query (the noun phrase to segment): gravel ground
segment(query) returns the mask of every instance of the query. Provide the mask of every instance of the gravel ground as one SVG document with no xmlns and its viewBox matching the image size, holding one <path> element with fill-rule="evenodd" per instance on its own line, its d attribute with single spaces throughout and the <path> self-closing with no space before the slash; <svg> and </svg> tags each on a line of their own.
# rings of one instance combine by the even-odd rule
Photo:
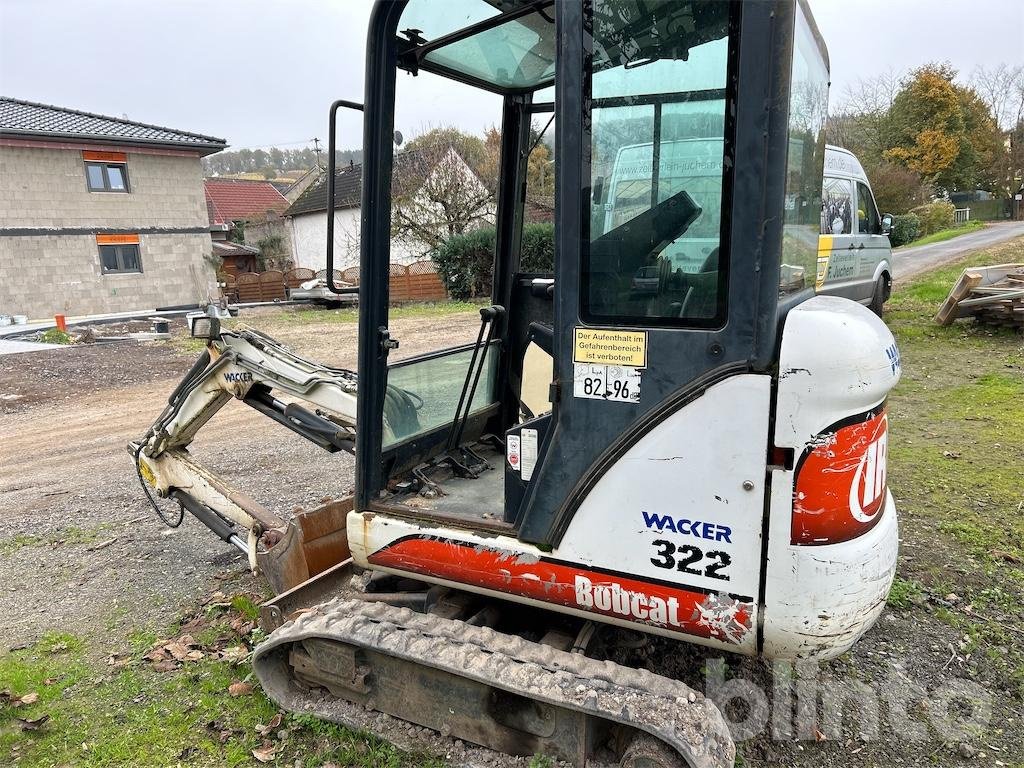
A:
<svg viewBox="0 0 1024 768">
<path fill-rule="evenodd" d="M 252 590 L 262 588 L 248 574 L 240 552 L 223 544 L 191 517 L 178 529 L 163 528 L 146 502 L 124 446 L 144 432 L 195 357 L 170 342 L 81 344 L 65 349 L 5 356 L 0 373 L 0 585 L 11 619 L 0 623 L 0 644 L 11 646 L 33 641 L 50 631 L 70 631 L 94 642 L 109 638 L 111 647 L 120 647 L 129 631 L 162 628 L 184 608 L 216 589 Z M 328 454 L 242 404 L 232 401 L 200 433 L 191 449 L 198 459 L 271 509 L 284 512 L 352 492 L 354 459 L 346 453 Z M 279 334 L 281 340 L 315 359 L 350 368 L 356 367 L 356 324 L 325 323 L 321 326 L 296 325 Z M 475 337 L 478 317 L 465 312 L 427 326 L 413 318 L 393 324 L 406 356 Z"/>
<path fill-rule="evenodd" d="M 258 591 L 263 587 L 248 575 L 242 556 L 189 518 L 179 530 L 162 528 L 143 498 L 124 444 L 144 431 L 193 357 L 174 345 L 160 342 L 93 345 L 7 357 L 0 372 L 0 582 L 9 619 L 0 624 L 0 644 L 14 646 L 33 641 L 50 631 L 68 631 L 84 637 L 98 657 L 122 647 L 130 632 L 160 629 L 214 591 Z M 926 695 L 934 701 L 956 680 L 972 680 L 990 697 L 993 725 L 977 737 L 927 729 L 921 741 L 892 733 L 890 719 L 882 718 L 880 736 L 865 741 L 857 731 L 868 718 L 854 714 L 831 732 L 820 718 L 804 719 L 813 725 L 810 739 L 772 738 L 764 732 L 740 746 L 746 765 L 775 766 L 1022 765 L 1020 703 L 1000 692 L 998 681 L 987 680 L 964 647 L 964 638 L 922 606 L 910 611 L 888 611 L 876 627 L 843 658 L 824 666 L 817 679 L 863 683 L 878 694 L 898 689 L 912 693 L 918 719 L 927 722 Z M 347 453 L 328 455 L 241 404 L 232 402 L 201 433 L 193 448 L 198 459 L 272 509 L 284 512 L 351 492 L 353 461 Z M 305 354 L 338 366 L 355 367 L 355 324 L 300 323 L 282 313 L 253 317 L 253 322 Z M 478 319 L 474 312 L 438 318 L 401 320 L 393 325 L 403 357 L 475 337 Z M 655 639 L 632 654 L 635 662 L 703 688 L 705 669 L 716 657 L 695 647 Z M 793 671 L 772 672 L 762 661 L 728 658 L 726 678 L 749 681 L 771 696 L 773 684 L 793 693 Z M 461 744 L 442 751 L 459 760 L 465 753 Z M 406 725 L 392 724 L 397 737 L 416 733 Z"/>
</svg>

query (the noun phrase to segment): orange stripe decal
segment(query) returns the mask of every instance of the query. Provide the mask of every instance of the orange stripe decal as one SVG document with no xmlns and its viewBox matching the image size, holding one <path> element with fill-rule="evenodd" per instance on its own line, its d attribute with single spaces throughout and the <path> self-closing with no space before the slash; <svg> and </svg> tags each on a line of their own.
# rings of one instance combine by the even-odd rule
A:
<svg viewBox="0 0 1024 768">
<path fill-rule="evenodd" d="M 434 537 L 411 536 L 393 542 L 369 556 L 368 561 L 372 564 L 529 598 L 636 623 L 666 628 L 674 631 L 738 645 L 752 629 L 753 603 L 750 598 L 740 598 L 722 593 L 700 591 L 632 578 L 627 575 L 602 573 L 569 563 Z"/>
<path fill-rule="evenodd" d="M 122 152 L 114 152 L 82 150 L 83 161 L 98 162 L 127 163 L 127 154 Z"/>
<path fill-rule="evenodd" d="M 138 234 L 96 234 L 96 240 L 98 245 L 114 245 L 137 244 L 140 242 Z"/>
</svg>

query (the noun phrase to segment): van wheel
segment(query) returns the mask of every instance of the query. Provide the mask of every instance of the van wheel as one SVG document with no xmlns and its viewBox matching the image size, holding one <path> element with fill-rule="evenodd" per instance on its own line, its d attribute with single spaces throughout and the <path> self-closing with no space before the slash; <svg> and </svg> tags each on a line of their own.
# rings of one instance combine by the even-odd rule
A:
<svg viewBox="0 0 1024 768">
<path fill-rule="evenodd" d="M 876 282 L 870 303 L 869 308 L 882 318 L 884 302 L 889 298 L 889 286 L 884 274 L 879 276 Z"/>
</svg>

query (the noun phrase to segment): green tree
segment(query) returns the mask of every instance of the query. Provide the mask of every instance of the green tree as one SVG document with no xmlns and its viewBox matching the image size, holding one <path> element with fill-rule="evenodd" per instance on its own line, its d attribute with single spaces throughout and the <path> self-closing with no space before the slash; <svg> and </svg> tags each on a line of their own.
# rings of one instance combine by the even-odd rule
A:
<svg viewBox="0 0 1024 768">
<path fill-rule="evenodd" d="M 957 72 L 947 64 L 929 64 L 911 72 L 894 98 L 889 114 L 890 147 L 882 153 L 886 160 L 905 166 L 945 191 L 972 189 L 980 185 L 991 188 L 993 181 L 992 167 L 1001 149 L 1002 140 L 998 127 L 989 107 L 973 89 L 958 85 L 955 81 Z"/>
</svg>

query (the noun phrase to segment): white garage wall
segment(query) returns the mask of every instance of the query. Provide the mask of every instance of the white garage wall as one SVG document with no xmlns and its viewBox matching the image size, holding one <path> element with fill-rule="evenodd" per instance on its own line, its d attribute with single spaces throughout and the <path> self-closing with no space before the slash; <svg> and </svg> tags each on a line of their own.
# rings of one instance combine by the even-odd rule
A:
<svg viewBox="0 0 1024 768">
<path fill-rule="evenodd" d="M 323 211 L 298 216 L 290 217 L 292 248 L 296 266 L 319 270 L 326 268 L 327 214 Z M 360 208 L 335 210 L 334 246 L 335 250 L 335 268 L 340 270 L 358 265 L 360 242 L 359 234 L 360 218 Z M 390 263 L 408 264 L 421 259 L 420 254 L 399 243 L 392 241 Z"/>
</svg>

